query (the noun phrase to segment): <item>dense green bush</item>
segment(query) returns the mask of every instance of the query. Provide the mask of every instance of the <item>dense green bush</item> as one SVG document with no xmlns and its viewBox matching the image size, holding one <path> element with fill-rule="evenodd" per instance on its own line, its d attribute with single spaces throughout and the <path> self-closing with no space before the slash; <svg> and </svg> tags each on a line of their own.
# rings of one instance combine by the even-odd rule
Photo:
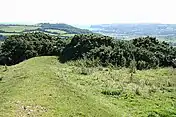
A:
<svg viewBox="0 0 176 117">
<path fill-rule="evenodd" d="M 139 38 L 132 40 L 133 44 L 140 49 L 137 50 L 140 51 L 137 55 L 136 54 L 136 58 L 138 54 L 139 56 L 139 53 L 141 53 L 140 55 L 143 55 L 142 59 L 147 62 L 151 63 L 151 65 L 149 65 L 149 68 L 154 66 L 158 66 L 156 65 L 159 64 L 159 66 L 170 66 L 172 65 L 172 61 L 176 56 L 176 55 L 175 51 L 173 47 L 169 46 L 169 44 L 163 41 L 164 42 L 159 42 L 156 38 L 152 37 L 146 37 L 142 38 Z M 141 59 L 141 56 L 140 56 L 137 58 Z M 144 60 L 145 59 L 147 60 Z M 155 65 L 152 65 L 153 64 Z"/>
<path fill-rule="evenodd" d="M 129 41 L 123 41 L 115 40 L 112 38 L 107 36 L 97 35 L 92 34 L 90 35 L 78 35 L 74 36 L 70 43 L 64 48 L 62 53 L 61 56 L 61 61 L 64 62 L 71 60 L 88 59 L 88 60 L 99 59 L 102 66 L 106 66 L 110 64 L 115 65 L 113 66 L 129 67 L 132 60 L 136 60 L 136 67 L 141 70 L 144 69 L 156 68 L 160 66 L 165 67 L 170 66 L 173 64 L 172 60 L 176 57 L 176 53 L 175 48 L 171 47 L 168 43 L 164 42 L 159 42 L 156 38 L 152 37 L 147 37 L 139 38 Z"/>
<path fill-rule="evenodd" d="M 147 63 L 145 61 L 141 60 L 142 61 L 138 61 L 137 66 L 137 67 L 139 70 L 146 69 L 147 69 Z"/>
<path fill-rule="evenodd" d="M 89 57 L 93 58 L 93 52 L 90 52 L 94 49 L 99 48 L 102 46 L 107 46 L 112 45 L 110 46 L 114 45 L 112 43 L 112 39 L 111 37 L 103 36 L 99 36 L 91 34 L 89 35 L 77 35 L 73 37 L 71 41 L 64 49 L 62 53 L 61 60 L 64 62 L 70 60 L 75 60 L 83 58 L 89 58 Z"/>
<path fill-rule="evenodd" d="M 176 59 L 173 59 L 172 64 L 173 68 L 176 68 Z"/>
<path fill-rule="evenodd" d="M 25 33 L 27 34 L 9 36 L 3 43 L 0 50 L 0 64 L 4 64 L 11 65 L 16 64 L 24 60 L 31 58 L 31 57 L 49 55 L 60 55 L 58 54 L 62 51 L 61 50 L 65 44 L 61 39 L 55 37 L 42 33 Z"/>
<path fill-rule="evenodd" d="M 147 69 L 160 67 L 164 67 L 171 66 L 176 67 L 176 63 L 174 59 L 176 59 L 176 48 L 169 46 L 169 44 L 165 42 L 161 42 L 156 39 L 157 38 L 149 37 L 137 38 L 133 40 L 128 41 L 122 40 L 116 40 L 111 37 L 100 35 L 94 34 L 80 35 L 76 35 L 70 39 L 62 39 L 58 37 L 53 36 L 38 32 L 39 33 L 25 33 L 25 34 L 9 36 L 2 44 L 0 51 L 0 64 L 4 64 L 11 65 L 15 64 L 32 57 L 38 56 L 55 55 L 59 56 L 61 62 L 66 62 L 72 60 L 82 60 L 93 61 L 98 60 L 99 63 L 96 62 L 96 64 L 104 66 L 112 65 L 122 67 L 130 67 L 130 64 L 134 59 L 136 64 L 137 69 Z"/>
</svg>

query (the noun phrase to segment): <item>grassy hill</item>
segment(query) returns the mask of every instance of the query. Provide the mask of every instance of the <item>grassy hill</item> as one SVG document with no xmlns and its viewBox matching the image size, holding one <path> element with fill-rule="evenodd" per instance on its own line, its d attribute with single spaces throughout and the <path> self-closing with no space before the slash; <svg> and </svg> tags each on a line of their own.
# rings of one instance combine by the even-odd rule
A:
<svg viewBox="0 0 176 117">
<path fill-rule="evenodd" d="M 174 117 L 176 114 L 176 71 L 171 68 L 164 68 L 138 71 L 131 79 L 128 69 L 124 68 L 120 69 L 106 68 L 99 67 L 93 68 L 86 68 L 82 66 L 74 66 L 80 62 L 80 61 L 61 64 L 56 57 L 38 57 L 30 59 L 16 65 L 7 67 L 3 66 L 0 67 L 0 106 L 0 117 L 15 117 L 13 116 L 21 117 L 27 116 L 28 117 L 36 117 L 40 116 L 45 117 L 91 117 L 130 117 L 128 116 L 139 117 L 144 116 L 155 117 L 159 116 L 166 117 Z"/>
</svg>

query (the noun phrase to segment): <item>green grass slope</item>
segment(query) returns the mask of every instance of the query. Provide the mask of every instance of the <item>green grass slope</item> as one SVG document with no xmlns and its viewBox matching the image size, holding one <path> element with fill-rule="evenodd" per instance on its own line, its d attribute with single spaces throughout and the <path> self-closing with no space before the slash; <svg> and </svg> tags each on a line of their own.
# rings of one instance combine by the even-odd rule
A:
<svg viewBox="0 0 176 117">
<path fill-rule="evenodd" d="M 176 71 L 171 68 L 163 68 L 152 70 L 138 71 L 131 79 L 130 77 L 129 70 L 124 68 L 118 70 L 110 68 L 103 68 L 99 67 L 95 68 L 75 67 L 73 62 L 62 64 L 58 62 L 57 57 L 37 57 L 25 61 L 17 65 L 5 67 L 6 66 L 0 66 L 0 117 L 36 117 L 40 116 L 45 117 L 114 117 L 145 116 L 151 116 L 149 117 L 161 116 L 165 117 L 169 116 L 174 117 L 176 114 Z"/>
<path fill-rule="evenodd" d="M 20 117 L 25 116 L 45 116 L 49 117 L 58 116 L 105 116 L 110 116 L 115 115 L 113 111 L 106 105 L 98 99 L 91 94 L 90 94 L 80 87 L 75 84 L 71 82 L 67 81 L 67 77 L 66 77 L 69 72 L 67 66 L 61 64 L 57 62 L 57 57 L 39 57 L 31 59 L 19 64 L 8 68 L 8 71 L 2 73 L 1 76 L 2 80 L 0 84 L 0 115 L 2 117 L 12 117 L 16 116 Z"/>
</svg>

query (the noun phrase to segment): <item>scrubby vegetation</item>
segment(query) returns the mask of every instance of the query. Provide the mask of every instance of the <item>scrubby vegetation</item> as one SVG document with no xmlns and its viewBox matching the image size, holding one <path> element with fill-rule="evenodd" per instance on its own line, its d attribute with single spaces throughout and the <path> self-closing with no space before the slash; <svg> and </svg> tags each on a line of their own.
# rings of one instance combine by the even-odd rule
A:
<svg viewBox="0 0 176 117">
<path fill-rule="evenodd" d="M 75 35 L 70 41 L 69 39 L 65 40 L 58 37 L 49 35 L 42 33 L 26 33 L 26 34 L 11 36 L 8 37 L 1 46 L 0 63 L 10 65 L 18 63 L 29 58 L 37 56 L 56 55 L 60 57 L 60 62 L 66 62 L 72 60 L 78 60 L 82 59 L 90 61 L 98 61 L 98 64 L 102 66 L 107 66 L 111 65 L 117 67 L 130 67 L 131 60 L 136 62 L 135 67 L 140 70 L 147 69 L 161 67 L 175 66 L 175 62 L 174 60 L 176 57 L 176 48 L 169 46 L 169 44 L 165 42 L 161 42 L 156 39 L 157 38 L 151 37 L 138 38 L 128 41 L 120 40 L 116 40 L 111 37 L 99 35 L 91 34 L 86 35 L 80 34 L 82 35 Z"/>
<path fill-rule="evenodd" d="M 116 40 L 111 37 L 93 34 L 80 35 L 76 35 L 72 38 L 64 39 L 58 36 L 54 36 L 39 32 L 34 33 L 27 33 L 19 35 L 12 35 L 3 41 L 0 50 L 0 64 L 4 66 L 0 66 L 0 116 L 4 117 L 25 116 L 31 116 L 56 117 L 61 116 L 68 117 L 72 116 L 97 117 L 119 117 L 123 116 L 142 117 L 171 117 L 176 115 L 176 70 L 172 68 L 176 68 L 176 48 L 172 47 L 167 43 L 158 41 L 156 38 L 152 37 L 137 38 L 129 41 Z"/>
<path fill-rule="evenodd" d="M 125 68 L 119 69 L 113 69 L 109 67 L 104 68 L 99 66 L 95 67 L 75 66 L 74 63 L 78 61 L 70 61 L 65 64 L 59 63 L 58 58 L 56 57 L 45 56 L 43 57 L 36 57 L 25 61 L 19 64 L 12 66 L 7 66 L 7 71 L 4 66 L 0 67 L 0 106 L 0 116 L 3 117 L 25 116 L 44 117 L 68 117 L 72 116 L 89 117 L 120 117 L 124 116 L 129 117 L 174 117 L 176 114 L 176 73 L 175 69 L 169 68 L 164 68 L 145 70 L 137 70 L 132 79 L 129 70 Z"/>
<path fill-rule="evenodd" d="M 167 67 L 172 65 L 173 64 L 172 60 L 176 58 L 176 48 L 174 48 L 170 46 L 165 42 L 159 42 L 156 38 L 152 37 L 149 37 L 139 38 L 129 41 L 118 40 L 114 40 L 113 38 L 107 36 L 93 35 L 77 35 L 75 36 L 74 36 L 70 43 L 64 48 L 61 56 L 61 60 L 65 62 L 66 61 L 72 60 L 87 59 L 91 60 L 98 59 L 100 60 L 100 64 L 103 66 L 107 66 L 110 64 L 115 65 L 113 66 L 129 67 L 132 60 L 135 60 L 137 69 L 145 69 L 161 67 Z"/>
<path fill-rule="evenodd" d="M 0 54 L 0 64 L 5 65 L 11 65 L 16 64 L 27 59 L 37 56 L 55 55 L 59 55 L 62 48 L 64 48 L 61 46 L 65 46 L 65 41 L 53 36 L 48 35 L 43 33 L 25 33 L 27 34 L 9 36 L 3 43 L 1 47 Z"/>
</svg>

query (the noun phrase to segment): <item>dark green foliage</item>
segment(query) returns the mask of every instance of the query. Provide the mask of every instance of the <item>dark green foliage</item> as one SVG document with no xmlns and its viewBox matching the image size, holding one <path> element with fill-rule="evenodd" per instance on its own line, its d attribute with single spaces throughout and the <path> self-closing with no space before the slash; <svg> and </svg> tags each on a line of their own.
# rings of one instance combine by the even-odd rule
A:
<svg viewBox="0 0 176 117">
<path fill-rule="evenodd" d="M 70 43 L 70 39 L 69 38 L 67 39 L 60 39 L 60 37 L 57 37 L 56 40 L 54 48 L 55 48 L 54 53 L 55 51 L 55 55 L 59 55 L 59 57 L 65 47 L 66 45 Z"/>
<path fill-rule="evenodd" d="M 173 47 L 169 46 L 169 44 L 165 42 L 159 42 L 156 38 L 152 37 L 143 37 L 145 38 L 141 38 L 135 39 L 132 41 L 135 46 L 139 48 L 137 52 L 138 52 L 136 56 L 139 55 L 141 55 L 136 58 L 137 60 L 142 59 L 144 61 L 148 62 L 149 64 L 148 68 L 151 68 L 158 65 L 161 66 L 171 66 L 172 62 L 172 58 L 173 60 L 176 56 L 176 52 L 175 54 L 174 51 Z"/>
<path fill-rule="evenodd" d="M 104 36 L 100 36 L 91 34 L 89 35 L 78 35 L 74 36 L 70 43 L 65 47 L 62 53 L 61 60 L 64 62 L 70 60 L 75 60 L 83 58 L 89 58 L 91 59 L 96 58 L 102 55 L 103 58 L 103 54 L 105 54 L 104 49 L 107 50 L 107 48 L 105 47 L 111 46 L 111 47 L 113 46 L 112 39 L 111 37 Z M 101 53 L 101 49 L 102 51 L 103 53 Z M 105 57 L 107 57 L 106 55 Z"/>
<path fill-rule="evenodd" d="M 176 68 L 176 59 L 174 59 L 173 58 L 172 63 L 173 68 Z"/>
<path fill-rule="evenodd" d="M 118 96 L 122 93 L 122 90 L 112 91 L 108 90 L 103 91 L 101 93 L 105 95 Z"/>
<path fill-rule="evenodd" d="M 173 65 L 173 59 L 176 58 L 176 52 L 175 48 L 171 47 L 168 43 L 164 42 L 159 42 L 156 38 L 152 37 L 147 37 L 139 38 L 129 41 L 124 41 L 114 40 L 113 38 L 106 36 L 96 35 L 93 34 L 89 35 L 78 35 L 74 36 L 70 43 L 64 48 L 62 53 L 61 56 L 61 61 L 64 62 L 71 60 L 86 59 L 90 60 L 97 59 L 97 57 L 100 61 L 100 65 L 105 66 L 111 64 L 115 66 L 128 67 L 130 66 L 131 61 L 135 60 L 136 65 L 137 69 L 141 69 L 139 70 L 145 69 L 156 68 L 160 66 L 165 67 Z"/>
<path fill-rule="evenodd" d="M 29 33 L 18 35 L 9 36 L 2 44 L 0 51 L 0 64 L 4 64 L 11 65 L 15 64 L 32 57 L 39 56 L 55 55 L 59 56 L 61 62 L 66 62 L 72 60 L 78 60 L 82 59 L 90 61 L 98 60 L 98 64 L 96 61 L 96 64 L 103 66 L 109 66 L 107 65 L 122 67 L 130 67 L 130 64 L 133 60 L 135 63 L 135 68 L 140 69 L 138 70 L 147 69 L 161 67 L 166 67 L 171 66 L 176 67 L 176 63 L 174 59 L 176 59 L 176 48 L 169 46 L 169 44 L 165 42 L 160 42 L 155 38 L 151 37 L 147 37 L 139 38 L 129 41 L 120 40 L 116 40 L 111 37 L 93 34 L 86 34 L 76 35 L 70 39 L 61 39 L 58 37 L 53 36 L 42 33 Z M 91 64 L 93 63 L 95 62 L 91 62 Z"/>
<path fill-rule="evenodd" d="M 137 50 L 135 54 L 135 58 L 138 64 L 139 63 L 140 64 L 140 62 L 137 61 L 144 61 L 145 63 L 145 68 L 153 68 L 158 66 L 159 64 L 159 58 L 156 57 L 154 53 L 145 49 L 141 48 L 137 49 Z M 137 65 L 137 67 L 140 66 L 140 65 Z"/>
<path fill-rule="evenodd" d="M 146 69 L 147 69 L 147 63 L 145 61 L 141 60 L 142 61 L 138 61 L 137 66 L 137 67 L 139 70 Z"/>
<path fill-rule="evenodd" d="M 119 66 L 126 67 L 124 66 L 128 67 L 130 64 L 131 60 L 133 60 L 135 51 L 136 51 L 134 46 L 131 42 L 127 41 L 116 41 L 114 45 L 114 47 L 113 51 L 111 55 L 111 63 L 116 65 Z"/>
<path fill-rule="evenodd" d="M 61 50 L 57 48 L 60 47 L 64 46 L 64 42 L 60 41 L 59 40 L 59 39 L 43 33 L 25 33 L 27 34 L 9 36 L 4 42 L 1 47 L 0 60 L 0 64 L 4 64 L 11 65 L 16 64 L 24 60 L 28 59 L 32 57 L 39 56 L 54 55 L 58 55 L 60 51 Z"/>
</svg>

